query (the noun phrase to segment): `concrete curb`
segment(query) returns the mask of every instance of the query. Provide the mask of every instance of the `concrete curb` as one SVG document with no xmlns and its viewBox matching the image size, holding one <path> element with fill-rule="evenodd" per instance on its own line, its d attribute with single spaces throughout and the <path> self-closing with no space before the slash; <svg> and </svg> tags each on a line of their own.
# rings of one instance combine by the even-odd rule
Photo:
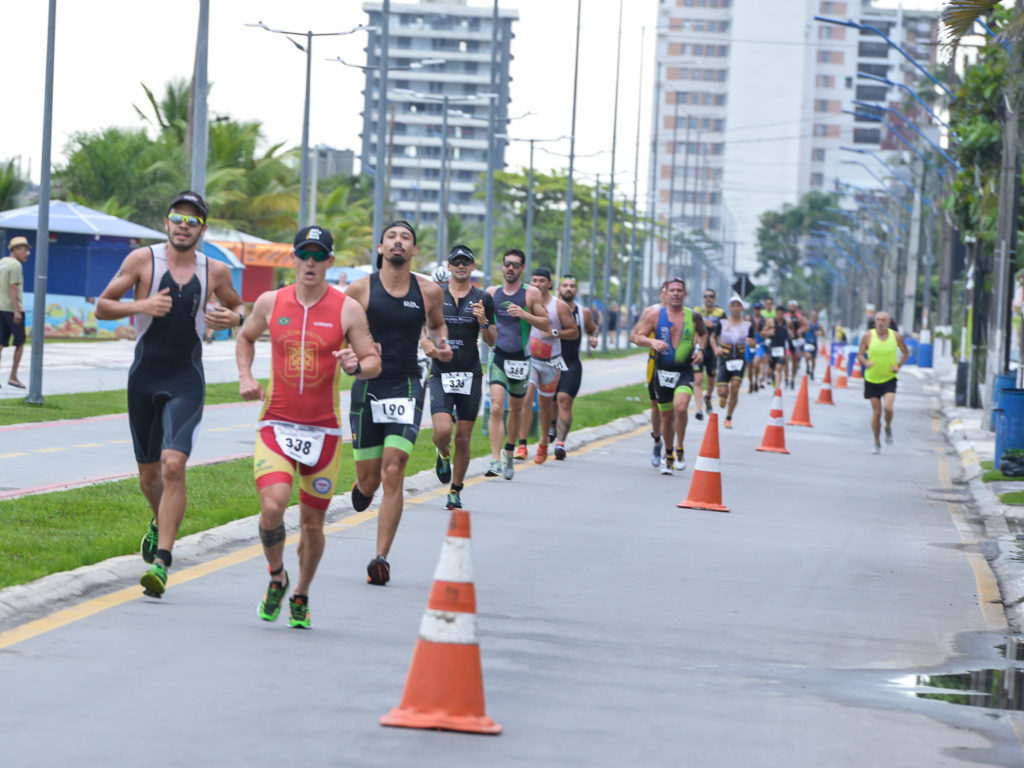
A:
<svg viewBox="0 0 1024 768">
<path fill-rule="evenodd" d="M 51 610 L 63 603 L 80 599 L 124 583 L 130 584 L 142 573 L 140 556 L 133 554 L 113 558 L 69 571 L 52 574 L 23 585 L 16 585 L 0 590 L 0 622 L 21 615 Z M 258 544 L 257 514 L 179 539 L 175 544 L 174 557 L 177 564 L 194 564 L 215 551 Z M 579 430 L 567 436 L 566 446 L 570 453 L 592 442 L 632 431 L 649 423 L 649 413 L 617 419 L 607 424 Z M 439 488 L 438 480 L 431 469 L 406 478 L 404 486 L 406 499 Z M 333 497 L 325 521 L 332 523 L 354 514 L 348 492 Z M 471 459 L 466 478 L 482 476 L 489 466 L 489 456 Z M 298 505 L 287 508 L 285 515 L 285 528 L 291 533 L 299 530 Z"/>
</svg>

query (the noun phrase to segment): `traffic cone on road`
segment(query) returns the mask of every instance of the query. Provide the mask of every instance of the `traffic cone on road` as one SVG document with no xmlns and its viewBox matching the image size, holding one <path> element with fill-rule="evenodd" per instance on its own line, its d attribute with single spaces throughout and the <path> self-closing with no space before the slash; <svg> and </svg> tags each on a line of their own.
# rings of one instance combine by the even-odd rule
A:
<svg viewBox="0 0 1024 768">
<path fill-rule="evenodd" d="M 784 435 L 782 394 L 780 388 L 776 388 L 772 400 L 769 418 L 761 445 L 756 450 L 782 453 L 789 453 L 785 446 L 785 439 Z"/>
<path fill-rule="evenodd" d="M 676 507 L 728 512 L 729 508 L 722 504 L 721 475 L 719 465 L 720 454 L 718 428 L 718 413 L 711 413 L 709 417 L 702 444 L 694 469 L 686 501 L 678 502 Z"/>
<path fill-rule="evenodd" d="M 846 362 L 844 353 L 840 353 L 837 362 L 838 373 L 835 385 L 834 384 L 835 389 L 848 389 L 848 378 L 846 372 Z"/>
<path fill-rule="evenodd" d="M 831 373 L 831 367 L 826 365 L 825 374 L 822 385 L 816 404 L 824 404 L 835 405 L 832 396 Z"/>
<path fill-rule="evenodd" d="M 400 704 L 380 719 L 382 725 L 413 728 L 450 730 L 486 734 L 499 734 L 503 728 L 486 715 L 476 621 L 476 606 L 470 543 L 470 516 L 466 510 L 452 510 L 448 531 L 435 574 L 433 588 L 420 626 L 419 635 Z"/>
<path fill-rule="evenodd" d="M 804 373 L 801 383 L 796 402 L 790 420 L 786 423 L 789 425 L 814 427 L 810 420 L 809 407 L 808 382 L 808 376 Z"/>
<path fill-rule="evenodd" d="M 863 371 L 859 359 L 856 359 L 854 365 L 851 375 L 851 378 L 856 379 L 863 379 Z"/>
</svg>

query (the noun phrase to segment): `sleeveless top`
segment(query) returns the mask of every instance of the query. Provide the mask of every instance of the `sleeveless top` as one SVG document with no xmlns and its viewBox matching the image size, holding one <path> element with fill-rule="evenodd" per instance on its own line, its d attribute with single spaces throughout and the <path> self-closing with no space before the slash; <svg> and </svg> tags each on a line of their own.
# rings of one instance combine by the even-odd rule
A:
<svg viewBox="0 0 1024 768">
<path fill-rule="evenodd" d="M 493 296 L 495 308 L 495 320 L 498 337 L 495 348 L 502 353 L 503 357 L 511 359 L 526 359 L 529 355 L 528 339 L 530 326 L 526 321 L 513 317 L 507 313 L 509 305 L 514 303 L 525 309 L 526 299 L 526 287 L 522 284 L 517 291 L 510 295 L 504 292 L 504 288 L 500 286 Z"/>
<path fill-rule="evenodd" d="M 377 272 L 370 276 L 370 294 L 366 311 L 370 331 L 374 339 L 381 346 L 382 368 L 379 379 L 413 377 L 417 379 L 420 375 L 417 359 L 418 344 L 421 330 L 426 318 L 424 302 L 416 276 L 410 273 L 408 293 L 399 297 L 394 297 L 386 291 Z"/>
<path fill-rule="evenodd" d="M 169 288 L 172 305 L 170 312 L 162 317 L 141 313 L 135 315 L 137 338 L 135 350 L 135 366 L 158 368 L 173 368 L 201 362 L 202 342 L 205 332 L 205 304 L 208 293 L 208 264 L 206 254 L 195 252 L 195 273 L 184 286 L 179 286 L 169 271 L 166 252 L 167 243 L 150 246 L 152 270 L 148 297 L 155 295 L 165 288 Z"/>
<path fill-rule="evenodd" d="M 443 314 L 448 329 L 449 341 L 453 355 L 451 361 L 446 363 L 436 359 L 431 360 L 431 373 L 467 371 L 477 374 L 481 373 L 481 364 L 477 346 L 480 332 L 480 325 L 473 313 L 472 304 L 482 301 L 486 317 L 493 316 L 493 303 L 490 295 L 486 291 L 471 285 L 468 294 L 457 301 L 446 286 L 443 290 L 444 295 Z"/>
<path fill-rule="evenodd" d="M 340 424 L 339 390 L 341 371 L 338 361 L 332 354 L 346 344 L 341 314 L 346 295 L 330 288 L 323 297 L 309 308 L 303 305 L 296 299 L 295 286 L 291 285 L 277 291 L 269 323 L 269 331 L 272 347 L 272 369 L 260 420 L 279 420 L 302 424 L 337 428 Z"/>
<path fill-rule="evenodd" d="M 567 339 L 561 339 L 561 352 L 564 362 L 568 365 L 573 365 L 580 362 L 580 357 L 579 353 L 582 339 L 583 329 L 582 310 L 578 305 L 574 305 L 571 310 L 571 316 L 576 327 L 580 332 L 580 337 L 571 340 Z"/>
<path fill-rule="evenodd" d="M 875 329 L 870 329 L 870 340 L 865 353 L 865 358 L 873 363 L 871 367 L 866 368 L 863 372 L 864 379 L 870 383 L 881 384 L 895 378 L 898 375 L 891 370 L 897 364 L 899 356 L 899 350 L 894 331 L 890 328 L 885 339 L 880 339 Z"/>
<path fill-rule="evenodd" d="M 820 329 L 820 324 L 817 323 L 813 324 L 809 324 L 807 329 L 804 334 L 805 340 L 808 343 L 817 343 L 817 333 Z"/>
<path fill-rule="evenodd" d="M 750 321 L 744 320 L 735 325 L 727 320 L 722 322 L 720 330 L 720 342 L 724 354 L 730 358 L 743 358 L 745 350 L 747 338 L 751 337 L 752 325 Z"/>
<path fill-rule="evenodd" d="M 656 338 L 665 342 L 668 346 L 667 351 L 656 354 L 656 367 L 664 370 L 679 371 L 689 369 L 692 365 L 691 356 L 694 350 L 695 334 L 692 310 L 683 307 L 683 323 L 677 347 L 673 347 L 671 335 L 673 324 L 668 315 L 667 307 L 661 307 L 655 331 Z"/>
<path fill-rule="evenodd" d="M 529 331 L 530 355 L 541 360 L 549 360 L 561 354 L 562 350 L 561 339 L 546 337 L 540 330 L 531 326 Z M 557 309 L 558 298 L 554 296 L 549 296 L 549 301 L 546 308 L 552 330 L 561 330 L 562 328 Z"/>
<path fill-rule="evenodd" d="M 702 304 L 701 306 L 695 306 L 692 311 L 697 314 L 702 316 L 708 336 L 707 344 L 710 345 L 710 338 L 712 334 L 717 335 L 720 333 L 721 325 L 725 317 L 725 312 L 722 308 L 715 306 L 710 312 L 706 312 Z"/>
</svg>

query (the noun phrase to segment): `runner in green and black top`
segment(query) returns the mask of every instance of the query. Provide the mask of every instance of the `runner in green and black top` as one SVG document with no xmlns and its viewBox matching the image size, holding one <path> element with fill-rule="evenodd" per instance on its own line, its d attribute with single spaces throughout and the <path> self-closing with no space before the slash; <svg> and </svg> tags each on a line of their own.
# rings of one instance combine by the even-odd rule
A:
<svg viewBox="0 0 1024 768">
<path fill-rule="evenodd" d="M 707 378 L 706 387 L 703 391 L 703 404 L 708 413 L 712 412 L 711 395 L 714 389 L 720 351 L 717 340 L 725 313 L 722 309 L 716 306 L 716 293 L 714 289 L 708 288 L 703 291 L 703 305 L 693 306 L 693 312 L 702 317 L 707 333 L 707 341 L 703 351 L 703 363 L 694 365 L 694 393 L 696 400 L 695 418 L 702 420 L 705 413 L 701 410 L 702 387 L 706 386 L 703 378 Z"/>
<path fill-rule="evenodd" d="M 444 293 L 443 315 L 449 334 L 449 345 L 452 349 L 452 359 L 447 362 L 434 358 L 428 383 L 430 395 L 433 427 L 433 440 L 437 451 L 436 474 L 442 483 L 452 483 L 446 505 L 448 509 L 462 509 L 460 495 L 469 462 L 472 431 L 479 411 L 482 388 L 482 374 L 477 340 L 482 337 L 486 344 L 493 345 L 497 339 L 497 331 L 490 319 L 494 316 L 493 298 L 487 292 L 471 284 L 470 279 L 476 256 L 466 245 L 455 245 L 448 255 L 450 278 Z M 454 416 L 455 420 L 455 453 L 453 459 L 450 450 Z M 422 340 L 424 350 L 430 350 L 434 345 L 428 340 Z"/>
<path fill-rule="evenodd" d="M 418 252 L 414 228 L 405 221 L 396 221 L 385 228 L 377 248 L 379 272 L 356 281 L 347 290 L 348 298 L 357 300 L 366 310 L 371 335 L 381 348 L 382 368 L 380 375 L 373 380 L 357 380 L 352 387 L 350 420 L 357 479 L 352 488 L 352 505 L 360 512 L 368 507 L 377 488 L 383 483 L 383 495 L 378 515 L 377 554 L 367 567 L 368 582 L 383 586 L 390 578 L 390 567 L 386 559 L 401 517 L 405 468 L 419 430 L 424 396 L 417 359 L 417 346 L 424 321 L 432 346 L 427 356 L 446 362 L 453 358 L 442 310 L 443 291 L 429 279 L 411 274 L 411 261 Z"/>
<path fill-rule="evenodd" d="M 494 319 L 497 326 L 497 338 L 488 367 L 490 406 L 489 434 L 492 457 L 486 476 L 491 477 L 500 474 L 509 481 L 514 477 L 513 443 L 507 441 L 506 434 L 515 440 L 522 414 L 530 371 L 529 346 L 529 332 L 531 325 L 546 333 L 550 331 L 550 322 L 539 292 L 535 287 L 522 285 L 522 273 L 525 263 L 525 255 L 520 249 L 508 249 L 503 256 L 503 284 L 490 286 L 487 290 L 494 302 Z M 503 418 L 506 392 L 508 396 L 507 426 Z"/>
</svg>

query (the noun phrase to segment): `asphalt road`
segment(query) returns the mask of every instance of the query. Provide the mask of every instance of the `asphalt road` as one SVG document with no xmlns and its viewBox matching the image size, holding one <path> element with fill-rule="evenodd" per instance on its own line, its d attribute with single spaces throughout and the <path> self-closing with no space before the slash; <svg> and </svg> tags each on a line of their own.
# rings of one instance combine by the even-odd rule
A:
<svg viewBox="0 0 1024 768">
<path fill-rule="evenodd" d="M 448 519 L 440 489 L 409 503 L 391 555 L 393 581 L 386 589 L 365 585 L 365 562 L 373 555 L 374 517 L 352 516 L 334 524 L 311 596 L 313 630 L 306 632 L 260 621 L 255 612 L 267 578 L 258 547 L 226 551 L 177 567 L 164 600 L 144 599 L 134 583 L 37 623 L 27 634 L 0 624 L 0 729 L 5 766 L 102 765 L 157 762 L 162 765 L 459 766 L 1021 766 L 1020 714 L 918 698 L 905 681 L 916 675 L 1012 666 L 997 650 L 1007 631 L 996 589 L 970 524 L 950 498 L 954 456 L 939 433 L 934 398 L 909 371 L 900 378 L 894 446 L 872 457 L 865 404 L 857 387 L 836 393 L 837 407 L 812 406 L 813 428 L 786 428 L 789 456 L 756 452 L 767 419 L 769 393 L 743 396 L 733 430 L 721 432 L 723 495 L 730 514 L 680 509 L 694 470 L 663 478 L 649 466 L 646 430 L 593 444 L 562 461 L 521 467 L 514 480 L 474 480 L 463 495 L 472 516 L 472 545 L 487 711 L 505 730 L 496 737 L 382 728 L 377 722 L 400 698 Z M 686 451 L 693 467 L 704 426 L 692 420 Z M 286 550 L 286 566 L 297 568 L 293 541 Z"/>
</svg>

